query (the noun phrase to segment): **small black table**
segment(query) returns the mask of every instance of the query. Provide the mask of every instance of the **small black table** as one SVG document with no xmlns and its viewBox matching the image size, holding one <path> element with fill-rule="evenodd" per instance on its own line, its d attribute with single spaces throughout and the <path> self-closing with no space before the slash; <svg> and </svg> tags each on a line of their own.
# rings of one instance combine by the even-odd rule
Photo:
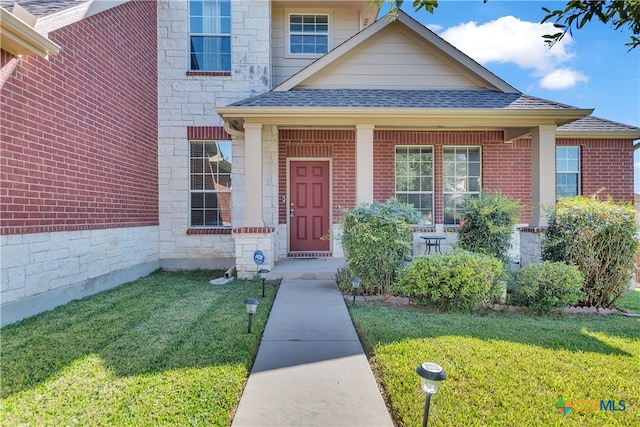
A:
<svg viewBox="0 0 640 427">
<path fill-rule="evenodd" d="M 425 250 L 425 254 L 431 254 L 431 248 L 433 247 L 438 253 L 442 254 L 441 249 L 441 241 L 446 240 L 446 237 L 442 236 L 434 235 L 424 235 L 420 237 L 425 240 L 426 246 Z"/>
</svg>

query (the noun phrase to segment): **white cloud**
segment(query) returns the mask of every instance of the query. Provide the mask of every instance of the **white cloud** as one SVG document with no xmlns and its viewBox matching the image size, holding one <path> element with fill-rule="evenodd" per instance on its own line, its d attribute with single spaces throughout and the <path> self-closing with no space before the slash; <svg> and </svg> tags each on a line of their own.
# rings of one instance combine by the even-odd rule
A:
<svg viewBox="0 0 640 427">
<path fill-rule="evenodd" d="M 539 85 L 543 88 L 553 90 L 558 90 L 572 87 L 581 82 L 587 82 L 588 78 L 582 72 L 564 68 L 560 68 L 553 71 L 542 78 Z"/>
<path fill-rule="evenodd" d="M 437 24 L 428 24 L 427 27 L 429 29 L 432 31 L 437 33 L 443 30 L 445 28 L 441 25 Z"/>
<path fill-rule="evenodd" d="M 506 63 L 511 62 L 524 69 L 531 69 L 533 76 L 540 78 L 540 85 L 548 89 L 561 89 L 573 86 L 582 81 L 586 81 L 587 77 L 582 72 L 559 66 L 575 56 L 568 49 L 573 40 L 568 33 L 563 39 L 550 49 L 544 43 L 542 35 L 558 32 L 550 23 L 541 24 L 521 20 L 512 16 L 505 16 L 480 25 L 473 21 L 448 28 L 440 34 L 443 38 L 468 55 L 483 65 L 492 62 Z"/>
</svg>

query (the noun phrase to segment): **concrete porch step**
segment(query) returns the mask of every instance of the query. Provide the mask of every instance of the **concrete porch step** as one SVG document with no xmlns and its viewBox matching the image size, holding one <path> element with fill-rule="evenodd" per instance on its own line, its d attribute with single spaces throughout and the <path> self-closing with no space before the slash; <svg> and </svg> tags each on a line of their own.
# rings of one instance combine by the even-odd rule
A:
<svg viewBox="0 0 640 427">
<path fill-rule="evenodd" d="M 345 265 L 345 258 L 336 258 L 322 257 L 320 258 L 279 258 L 276 262 L 274 267 L 271 272 L 267 275 L 267 280 L 272 280 L 280 278 L 285 279 L 327 280 L 335 280 L 336 276 L 337 270 Z"/>
</svg>

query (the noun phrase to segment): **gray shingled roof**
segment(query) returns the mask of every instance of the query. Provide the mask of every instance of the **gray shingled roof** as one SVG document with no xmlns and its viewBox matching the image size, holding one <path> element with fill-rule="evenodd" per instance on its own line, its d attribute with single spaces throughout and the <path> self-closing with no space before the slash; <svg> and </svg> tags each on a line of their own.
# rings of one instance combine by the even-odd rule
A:
<svg viewBox="0 0 640 427">
<path fill-rule="evenodd" d="M 403 90 L 371 89 L 294 89 L 289 91 L 272 91 L 228 105 L 240 107 L 271 107 L 346 108 L 405 108 L 438 109 L 541 109 L 565 110 L 578 108 L 555 102 L 518 93 L 505 93 L 488 90 Z"/>
<path fill-rule="evenodd" d="M 640 128 L 633 126 L 593 116 L 586 116 L 586 117 L 558 127 L 558 131 L 579 132 L 581 131 L 586 132 L 636 132 L 640 132 Z"/>
<path fill-rule="evenodd" d="M 14 3 L 17 3 L 33 15 L 37 17 L 47 16 L 59 11 L 70 8 L 79 4 L 87 2 L 89 0 L 0 0 L 0 6 L 9 11 L 12 11 Z"/>
</svg>

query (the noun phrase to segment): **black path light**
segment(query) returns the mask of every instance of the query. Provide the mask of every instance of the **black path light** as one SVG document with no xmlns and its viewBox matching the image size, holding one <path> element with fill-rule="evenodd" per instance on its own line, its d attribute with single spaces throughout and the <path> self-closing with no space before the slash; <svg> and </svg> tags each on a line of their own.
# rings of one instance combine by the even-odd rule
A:
<svg viewBox="0 0 640 427">
<path fill-rule="evenodd" d="M 270 271 L 271 270 L 265 269 L 260 269 L 259 272 L 260 277 L 262 281 L 262 296 L 264 299 L 265 295 L 265 282 L 267 275 Z"/>
<path fill-rule="evenodd" d="M 416 368 L 416 371 L 421 378 L 421 383 L 422 389 L 425 394 L 425 401 L 422 425 L 423 427 L 427 427 L 428 416 L 431 396 L 437 392 L 440 381 L 445 380 L 446 378 L 446 373 L 440 365 L 429 362 L 425 362 Z"/>
<path fill-rule="evenodd" d="M 260 304 L 258 300 L 254 298 L 249 298 L 244 301 L 246 306 L 246 310 L 248 314 L 249 318 L 248 319 L 248 332 L 246 333 L 251 333 L 252 323 L 252 317 L 255 313 L 257 309 L 257 305 Z"/>
<path fill-rule="evenodd" d="M 351 283 L 352 283 L 353 295 L 353 303 L 355 303 L 356 295 L 357 295 L 357 291 L 361 283 L 361 279 L 358 277 L 353 277 Z"/>
</svg>

